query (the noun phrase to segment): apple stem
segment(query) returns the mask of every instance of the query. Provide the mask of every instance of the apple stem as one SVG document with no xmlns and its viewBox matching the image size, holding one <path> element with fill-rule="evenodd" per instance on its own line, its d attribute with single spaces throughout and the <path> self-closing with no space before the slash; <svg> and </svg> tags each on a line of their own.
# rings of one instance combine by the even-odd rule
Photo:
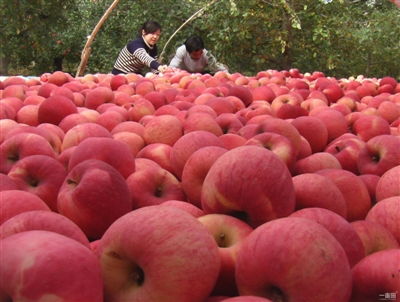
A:
<svg viewBox="0 0 400 302">
<path fill-rule="evenodd" d="M 29 186 L 36 187 L 39 185 L 39 180 L 35 179 L 36 178 L 30 177 L 28 175 L 28 183 L 31 185 Z"/>
<path fill-rule="evenodd" d="M 18 153 L 13 153 L 11 154 L 6 158 L 10 161 L 15 162 L 19 160 L 20 158 Z"/>
<path fill-rule="evenodd" d="M 287 302 L 288 300 L 281 289 L 279 287 L 275 286 L 272 286 L 268 288 L 267 293 L 267 297 L 273 301 L 276 302 Z"/>
<path fill-rule="evenodd" d="M 377 163 L 380 161 L 380 157 L 378 155 L 374 155 L 373 157 L 372 155 L 372 160 Z"/>
<path fill-rule="evenodd" d="M 142 267 L 136 266 L 133 272 L 132 273 L 132 277 L 135 283 L 140 286 L 144 283 L 145 280 L 144 275 L 144 271 L 140 268 Z"/>
<path fill-rule="evenodd" d="M 160 185 L 156 187 L 154 194 L 156 197 L 161 197 L 163 192 L 163 188 L 162 185 Z"/>
<path fill-rule="evenodd" d="M 77 182 L 71 179 L 67 179 L 66 182 L 67 184 L 72 185 L 76 185 L 77 183 Z"/>
<path fill-rule="evenodd" d="M 221 247 L 227 247 L 226 238 L 225 234 L 224 233 L 220 233 L 218 237 L 218 246 Z"/>
</svg>

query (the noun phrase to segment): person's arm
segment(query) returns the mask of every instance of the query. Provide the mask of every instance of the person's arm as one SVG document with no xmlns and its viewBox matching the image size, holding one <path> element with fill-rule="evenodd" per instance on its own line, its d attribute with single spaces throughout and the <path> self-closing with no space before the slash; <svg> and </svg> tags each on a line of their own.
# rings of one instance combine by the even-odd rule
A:
<svg viewBox="0 0 400 302">
<path fill-rule="evenodd" d="M 226 66 L 223 64 L 218 62 L 216 58 L 212 55 L 210 51 L 207 50 L 206 54 L 208 62 L 207 68 L 210 73 L 215 73 L 218 71 L 222 71 L 229 72 L 227 66 Z"/>
<path fill-rule="evenodd" d="M 130 44 L 129 46 L 128 44 L 128 50 L 144 65 L 155 71 L 163 72 L 167 69 L 165 65 L 161 65 L 158 61 L 147 52 L 145 48 L 141 47 L 137 47 L 136 49 L 134 44 Z"/>
<path fill-rule="evenodd" d="M 176 68 L 181 68 L 183 61 L 184 56 L 186 52 L 186 49 L 184 45 L 182 46 L 181 46 L 177 49 L 175 54 L 171 61 L 170 60 L 169 67 Z"/>
<path fill-rule="evenodd" d="M 158 68 L 161 64 L 154 58 L 149 55 L 144 48 L 138 48 L 134 51 L 133 55 L 143 64 L 152 69 L 153 69 L 157 70 Z"/>
</svg>

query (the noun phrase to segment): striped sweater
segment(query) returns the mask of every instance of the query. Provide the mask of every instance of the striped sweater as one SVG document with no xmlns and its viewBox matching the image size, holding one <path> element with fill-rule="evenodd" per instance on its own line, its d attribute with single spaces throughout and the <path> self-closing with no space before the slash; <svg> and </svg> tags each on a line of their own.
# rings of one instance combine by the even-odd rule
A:
<svg viewBox="0 0 400 302">
<path fill-rule="evenodd" d="M 122 72 L 127 73 L 142 73 L 143 69 L 147 67 L 156 71 L 160 65 L 156 60 L 157 54 L 157 46 L 150 47 L 144 40 L 141 36 L 140 38 L 130 41 L 120 52 L 114 65 L 114 68 Z"/>
</svg>

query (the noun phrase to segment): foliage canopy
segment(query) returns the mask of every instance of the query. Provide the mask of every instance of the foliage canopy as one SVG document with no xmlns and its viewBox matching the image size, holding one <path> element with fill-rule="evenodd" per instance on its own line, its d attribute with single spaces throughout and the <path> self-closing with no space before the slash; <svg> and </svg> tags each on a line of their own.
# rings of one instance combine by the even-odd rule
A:
<svg viewBox="0 0 400 302">
<path fill-rule="evenodd" d="M 207 48 L 222 62 L 229 66 L 230 71 L 251 75 L 261 70 L 298 68 L 303 72 L 322 71 L 326 74 L 338 77 L 347 77 L 361 74 L 372 77 L 394 76 L 400 80 L 400 10 L 387 0 L 299 0 L 219 0 L 200 16 L 181 29 L 165 48 L 165 64 L 169 61 L 175 50 L 189 35 L 196 33 L 204 38 Z M 0 19 L 2 30 L 0 34 L 0 56 L 2 64 L 0 73 L 33 75 L 59 70 L 75 74 L 81 58 L 81 52 L 88 36 L 113 0 L 15 0 L 0 2 Z M 211 0 L 187 0 L 183 1 L 169 0 L 121 0 L 101 29 L 92 45 L 92 50 L 85 73 L 109 73 L 119 50 L 131 39 L 136 37 L 138 29 L 145 20 L 152 19 L 159 21 L 164 28 L 159 44 L 160 53 L 169 37 L 194 13 L 206 5 Z"/>
</svg>

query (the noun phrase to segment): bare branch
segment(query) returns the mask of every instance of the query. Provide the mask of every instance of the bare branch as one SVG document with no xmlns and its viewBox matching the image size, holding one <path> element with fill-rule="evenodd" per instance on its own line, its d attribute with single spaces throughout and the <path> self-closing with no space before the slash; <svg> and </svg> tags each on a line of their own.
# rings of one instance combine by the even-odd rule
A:
<svg viewBox="0 0 400 302">
<path fill-rule="evenodd" d="M 83 73 L 85 69 L 91 52 L 91 48 L 90 47 L 95 38 L 95 37 L 103 24 L 109 16 L 114 8 L 115 8 L 120 0 L 114 0 L 113 2 L 103 15 L 93 30 L 90 36 L 88 36 L 88 39 L 82 51 L 81 57 L 81 61 L 79 66 L 75 77 L 78 77 L 83 74 Z"/>
<path fill-rule="evenodd" d="M 196 12 L 183 23 L 171 36 L 167 41 L 165 44 L 163 49 L 160 55 L 159 61 L 162 62 L 163 60 L 163 56 L 166 48 L 169 43 L 173 38 L 185 25 L 205 11 L 207 8 L 219 0 L 213 0 L 207 4 L 202 8 Z"/>
</svg>

